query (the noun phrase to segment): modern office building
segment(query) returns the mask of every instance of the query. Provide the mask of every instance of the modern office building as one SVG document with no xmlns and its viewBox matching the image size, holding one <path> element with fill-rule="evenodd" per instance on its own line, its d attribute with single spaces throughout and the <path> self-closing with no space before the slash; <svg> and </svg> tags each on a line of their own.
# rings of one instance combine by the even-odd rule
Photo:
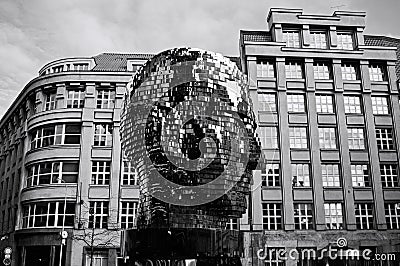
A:
<svg viewBox="0 0 400 266">
<path fill-rule="evenodd" d="M 330 15 L 307 15 L 300 9 L 278 9 L 272 8 L 267 17 L 267 29 L 263 31 L 240 31 L 240 57 L 243 71 L 248 74 L 254 107 L 259 126 L 258 130 L 266 165 L 254 174 L 255 185 L 252 196 L 251 224 L 246 216 L 241 222 L 241 229 L 253 231 L 248 240 L 252 248 L 270 250 L 272 255 L 265 258 L 265 265 L 304 265 L 295 260 L 278 261 L 273 250 L 310 249 L 319 250 L 336 245 L 337 238 L 346 238 L 349 248 L 360 250 L 369 249 L 373 252 L 384 253 L 400 252 L 400 199 L 399 176 L 400 140 L 400 115 L 398 81 L 400 72 L 395 50 L 399 45 L 399 40 L 385 37 L 363 35 L 366 13 L 337 11 Z M 248 260 L 257 256 L 249 250 Z M 258 260 L 257 265 L 264 265 Z"/>
<path fill-rule="evenodd" d="M 349 247 L 355 249 L 370 249 L 377 252 L 392 253 L 400 251 L 400 191 L 399 187 L 400 115 L 398 84 L 400 69 L 396 51 L 400 41 L 392 38 L 364 35 L 365 12 L 335 12 L 332 16 L 306 15 L 300 9 L 271 9 L 267 18 L 267 27 L 263 31 L 240 31 L 240 62 L 242 70 L 248 75 L 265 165 L 254 173 L 254 183 L 247 213 L 238 221 L 231 221 L 230 228 L 245 231 L 245 260 L 250 265 L 308 265 L 302 260 L 277 261 L 275 252 L 263 259 L 257 259 L 257 251 L 262 248 L 271 251 L 281 248 L 302 250 L 306 248 L 320 250 L 334 244 L 339 237 L 345 237 Z M 12 247 L 12 265 L 57 266 L 62 253 L 62 265 L 88 265 L 92 254 L 96 265 L 115 265 L 118 257 L 121 229 L 133 227 L 139 193 L 135 170 L 126 162 L 120 148 L 120 113 L 126 86 L 133 74 L 152 54 L 112 54 L 106 53 L 94 57 L 61 59 L 47 64 L 39 71 L 39 75 L 26 85 L 0 122 L 0 250 L 7 246 Z M 61 231 L 66 231 L 65 246 L 60 250 L 62 240 Z"/>
</svg>

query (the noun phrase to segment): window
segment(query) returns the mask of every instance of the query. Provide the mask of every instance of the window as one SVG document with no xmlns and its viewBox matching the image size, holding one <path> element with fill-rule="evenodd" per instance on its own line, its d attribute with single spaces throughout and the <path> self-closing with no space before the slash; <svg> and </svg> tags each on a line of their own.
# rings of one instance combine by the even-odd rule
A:
<svg viewBox="0 0 400 266">
<path fill-rule="evenodd" d="M 357 69 L 355 65 L 351 63 L 343 63 L 341 67 L 342 77 L 343 80 L 346 81 L 354 81 L 359 79 L 358 73 Z"/>
<path fill-rule="evenodd" d="M 279 187 L 280 185 L 280 168 L 279 164 L 267 164 L 265 168 L 262 171 L 262 186 L 269 187 Z"/>
<path fill-rule="evenodd" d="M 323 186 L 326 187 L 340 187 L 341 185 L 340 183 L 339 166 L 338 164 L 322 164 L 321 166 L 322 172 L 322 176 Z"/>
<path fill-rule="evenodd" d="M 313 68 L 314 74 L 314 78 L 317 80 L 326 80 L 330 79 L 330 69 L 328 63 L 324 62 L 314 62 Z"/>
<path fill-rule="evenodd" d="M 313 229 L 313 209 L 312 204 L 299 203 L 295 203 L 294 206 L 294 217 L 295 229 L 302 230 L 308 230 Z"/>
<path fill-rule="evenodd" d="M 123 229 L 134 228 L 135 224 L 136 215 L 138 206 L 138 203 L 136 202 L 122 201 L 121 204 L 121 229 Z"/>
<path fill-rule="evenodd" d="M 356 203 L 355 206 L 355 213 L 357 229 L 364 230 L 373 229 L 374 225 L 373 206 L 371 203 Z"/>
<path fill-rule="evenodd" d="M 262 203 L 263 213 L 263 229 L 266 230 L 277 230 L 282 229 L 282 204 L 278 203 Z"/>
<path fill-rule="evenodd" d="M 344 96 L 344 100 L 345 112 L 347 114 L 360 114 L 362 113 L 361 108 L 361 100 L 359 96 Z"/>
<path fill-rule="evenodd" d="M 292 169 L 292 183 L 293 187 L 310 187 L 311 185 L 310 180 L 309 165 L 307 164 L 293 164 L 291 165 Z"/>
<path fill-rule="evenodd" d="M 111 88 L 107 88 L 105 89 L 97 89 L 96 91 L 97 95 L 96 100 L 97 98 L 97 105 L 96 103 L 97 108 L 106 109 L 110 109 L 114 108 L 115 94 L 115 90 Z"/>
<path fill-rule="evenodd" d="M 304 95 L 300 94 L 288 94 L 287 97 L 288 108 L 288 112 L 305 112 L 305 102 Z"/>
<path fill-rule="evenodd" d="M 377 128 L 376 131 L 376 136 L 378 148 L 380 150 L 394 150 L 394 145 L 392 129 L 388 128 Z"/>
<path fill-rule="evenodd" d="M 283 30 L 283 42 L 285 42 L 287 47 L 300 48 L 300 31 L 298 30 Z"/>
<path fill-rule="evenodd" d="M 228 230 L 239 230 L 239 219 L 229 219 L 227 223 L 226 222 L 226 227 L 224 227 Z"/>
<path fill-rule="evenodd" d="M 92 201 L 91 203 L 90 201 L 89 218 L 89 228 L 107 228 L 108 218 L 108 205 L 109 203 L 105 201 Z"/>
<path fill-rule="evenodd" d="M 95 124 L 94 142 L 94 146 L 112 146 L 112 136 L 113 126 L 110 124 Z"/>
<path fill-rule="evenodd" d="M 60 66 L 53 67 L 53 73 L 56 73 L 63 72 L 63 70 L 64 66 L 62 65 Z"/>
<path fill-rule="evenodd" d="M 285 254 L 285 248 L 281 247 L 275 247 L 271 248 L 265 248 L 264 251 L 264 255 L 265 257 L 264 262 L 264 266 L 284 266 L 285 264 L 285 258 L 284 260 Z"/>
<path fill-rule="evenodd" d="M 31 132 L 31 149 L 37 149 L 35 148 L 46 147 L 51 145 L 74 144 L 80 144 L 81 126 L 78 124 L 57 124 L 55 125 L 47 125 L 43 127 L 35 129 Z"/>
<path fill-rule="evenodd" d="M 122 185 L 138 185 L 137 171 L 136 170 L 130 161 L 123 161 L 122 176 Z"/>
<path fill-rule="evenodd" d="M 278 144 L 277 127 L 261 127 L 259 128 L 260 132 L 260 135 L 261 145 L 263 149 L 276 149 L 278 148 Z"/>
<path fill-rule="evenodd" d="M 324 31 L 310 31 L 310 47 L 313 48 L 323 49 L 327 49 L 327 43 L 326 32 Z"/>
<path fill-rule="evenodd" d="M 45 104 L 45 111 L 53 110 L 57 108 L 56 92 L 55 91 L 53 92 L 49 92 L 45 94 L 46 99 Z"/>
<path fill-rule="evenodd" d="M 22 219 L 22 228 L 50 227 L 62 227 L 64 222 L 64 226 L 69 227 L 75 226 L 74 225 L 75 207 L 75 203 L 67 202 L 65 209 L 65 217 L 64 214 L 64 202 L 42 202 L 38 203 L 33 203 L 23 206 Z"/>
<path fill-rule="evenodd" d="M 323 149 L 336 149 L 337 147 L 336 135 L 335 128 L 330 128 L 324 127 L 322 128 L 318 128 L 319 130 L 319 140 L 320 148 Z"/>
<path fill-rule="evenodd" d="M 360 150 L 365 149 L 364 130 L 363 128 L 348 128 L 348 137 L 349 149 L 358 150 Z"/>
<path fill-rule="evenodd" d="M 276 99 L 275 94 L 269 93 L 270 94 L 264 93 L 260 93 L 262 94 L 258 94 L 259 111 L 263 111 L 276 112 Z"/>
<path fill-rule="evenodd" d="M 385 213 L 386 221 L 388 229 L 400 229 L 400 203 L 385 203 Z"/>
<path fill-rule="evenodd" d="M 93 161 L 92 164 L 92 180 L 91 184 L 98 185 L 109 185 L 111 172 L 111 162 L 109 161 Z"/>
<path fill-rule="evenodd" d="M 342 203 L 333 202 L 331 203 L 326 203 L 324 204 L 325 216 L 325 220 L 327 229 L 332 230 L 336 230 L 343 229 L 343 218 L 342 207 Z"/>
<path fill-rule="evenodd" d="M 85 257 L 86 257 L 86 261 L 85 265 L 88 266 L 90 265 L 95 266 L 108 266 L 108 251 L 107 249 L 103 250 L 99 249 L 95 249 L 93 252 L 93 256 L 91 256 L 91 253 L 90 250 L 87 251 Z M 92 265 L 91 262 L 91 257 L 92 257 Z"/>
<path fill-rule="evenodd" d="M 384 81 L 385 79 L 385 73 L 384 66 L 383 66 L 379 64 L 370 64 L 369 67 L 369 76 L 371 81 L 375 82 Z"/>
<path fill-rule="evenodd" d="M 353 50 L 354 48 L 353 34 L 349 32 L 338 32 L 337 35 L 337 45 L 338 49 L 347 50 Z"/>
<path fill-rule="evenodd" d="M 369 187 L 371 186 L 370 179 L 370 175 L 368 165 L 362 164 L 352 164 L 351 167 L 351 171 L 352 181 L 353 187 Z"/>
<path fill-rule="evenodd" d="M 78 176 L 79 170 L 79 166 L 78 162 L 45 162 L 32 165 L 27 168 L 28 172 L 27 181 L 26 187 L 30 187 L 45 184 L 50 184 L 73 183 L 77 183 Z"/>
<path fill-rule="evenodd" d="M 381 164 L 380 166 L 380 170 L 382 185 L 382 187 L 387 188 L 394 187 L 398 187 L 399 185 L 398 167 L 397 166 L 396 164 Z"/>
<path fill-rule="evenodd" d="M 286 78 L 291 79 L 302 79 L 303 77 L 302 65 L 301 62 L 297 61 L 287 61 L 285 64 L 285 72 Z"/>
<path fill-rule="evenodd" d="M 289 127 L 289 134 L 290 148 L 306 149 L 308 148 L 307 133 L 307 128 L 305 127 Z"/>
<path fill-rule="evenodd" d="M 380 97 L 374 96 L 372 97 L 371 98 L 372 102 L 373 114 L 378 115 L 385 115 L 389 114 L 389 109 L 388 102 L 386 97 Z"/>
<path fill-rule="evenodd" d="M 334 113 L 333 104 L 333 96 L 329 95 L 317 95 L 316 98 L 316 108 L 318 113 Z"/>
<path fill-rule="evenodd" d="M 85 91 L 81 89 L 70 89 L 68 90 L 67 91 L 68 94 L 67 99 L 67 108 L 83 108 L 84 106 Z"/>
<path fill-rule="evenodd" d="M 261 61 L 257 61 L 257 77 L 264 77 L 273 78 L 275 77 L 274 64 L 273 62 L 269 61 L 264 61 L 259 60 Z"/>
</svg>

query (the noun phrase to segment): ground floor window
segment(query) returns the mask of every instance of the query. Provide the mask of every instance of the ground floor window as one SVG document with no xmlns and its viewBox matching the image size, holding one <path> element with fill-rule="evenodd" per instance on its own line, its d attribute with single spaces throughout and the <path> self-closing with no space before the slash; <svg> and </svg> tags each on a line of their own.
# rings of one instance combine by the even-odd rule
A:
<svg viewBox="0 0 400 266">
<path fill-rule="evenodd" d="M 85 259 L 86 264 L 84 265 L 88 266 L 93 265 L 91 266 L 108 266 L 108 250 L 106 249 L 96 249 L 92 252 L 89 248 L 86 253 L 86 261 Z M 92 260 L 92 264 L 91 263 Z"/>
<path fill-rule="evenodd" d="M 25 249 L 24 256 L 24 261 L 23 266 L 59 266 L 60 258 L 60 245 L 42 245 L 40 246 L 27 246 L 23 248 Z M 65 262 L 66 246 L 63 246 L 61 265 L 65 266 Z"/>
</svg>

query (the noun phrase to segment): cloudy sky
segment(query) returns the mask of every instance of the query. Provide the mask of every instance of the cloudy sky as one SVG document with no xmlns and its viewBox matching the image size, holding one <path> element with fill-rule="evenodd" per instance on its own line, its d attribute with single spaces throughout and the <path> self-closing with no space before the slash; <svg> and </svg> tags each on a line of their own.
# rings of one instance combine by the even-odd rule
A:
<svg viewBox="0 0 400 266">
<path fill-rule="evenodd" d="M 104 52 L 141 53 L 155 53 L 176 46 L 187 46 L 203 48 L 229 55 L 238 55 L 238 34 L 240 29 L 265 29 L 265 19 L 270 7 L 288 7 L 303 8 L 305 13 L 333 14 L 334 7 L 343 5 L 342 10 L 359 10 L 367 12 L 367 33 L 400 37 L 399 0 L 237 0 L 120 0 L 116 1 L 102 0 L 59 0 L 0 0 L 0 116 L 5 112 L 28 81 L 37 76 L 38 70 L 46 63 L 60 58 L 76 56 L 91 56 Z"/>
</svg>

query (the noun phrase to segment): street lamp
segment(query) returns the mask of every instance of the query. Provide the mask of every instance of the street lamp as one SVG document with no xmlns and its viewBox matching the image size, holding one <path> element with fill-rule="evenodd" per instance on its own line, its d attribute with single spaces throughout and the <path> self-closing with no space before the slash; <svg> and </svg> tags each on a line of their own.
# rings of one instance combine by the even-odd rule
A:
<svg viewBox="0 0 400 266">
<path fill-rule="evenodd" d="M 66 243 L 66 238 L 68 237 L 68 233 L 65 230 L 65 223 L 67 196 L 67 184 L 61 177 L 57 179 L 59 180 L 57 181 L 64 183 L 65 187 L 64 204 L 63 209 L 62 228 L 61 232 L 60 233 L 61 237 L 61 241 L 59 257 L 59 266 L 62 266 L 62 259 L 63 251 L 63 247 Z"/>
</svg>

